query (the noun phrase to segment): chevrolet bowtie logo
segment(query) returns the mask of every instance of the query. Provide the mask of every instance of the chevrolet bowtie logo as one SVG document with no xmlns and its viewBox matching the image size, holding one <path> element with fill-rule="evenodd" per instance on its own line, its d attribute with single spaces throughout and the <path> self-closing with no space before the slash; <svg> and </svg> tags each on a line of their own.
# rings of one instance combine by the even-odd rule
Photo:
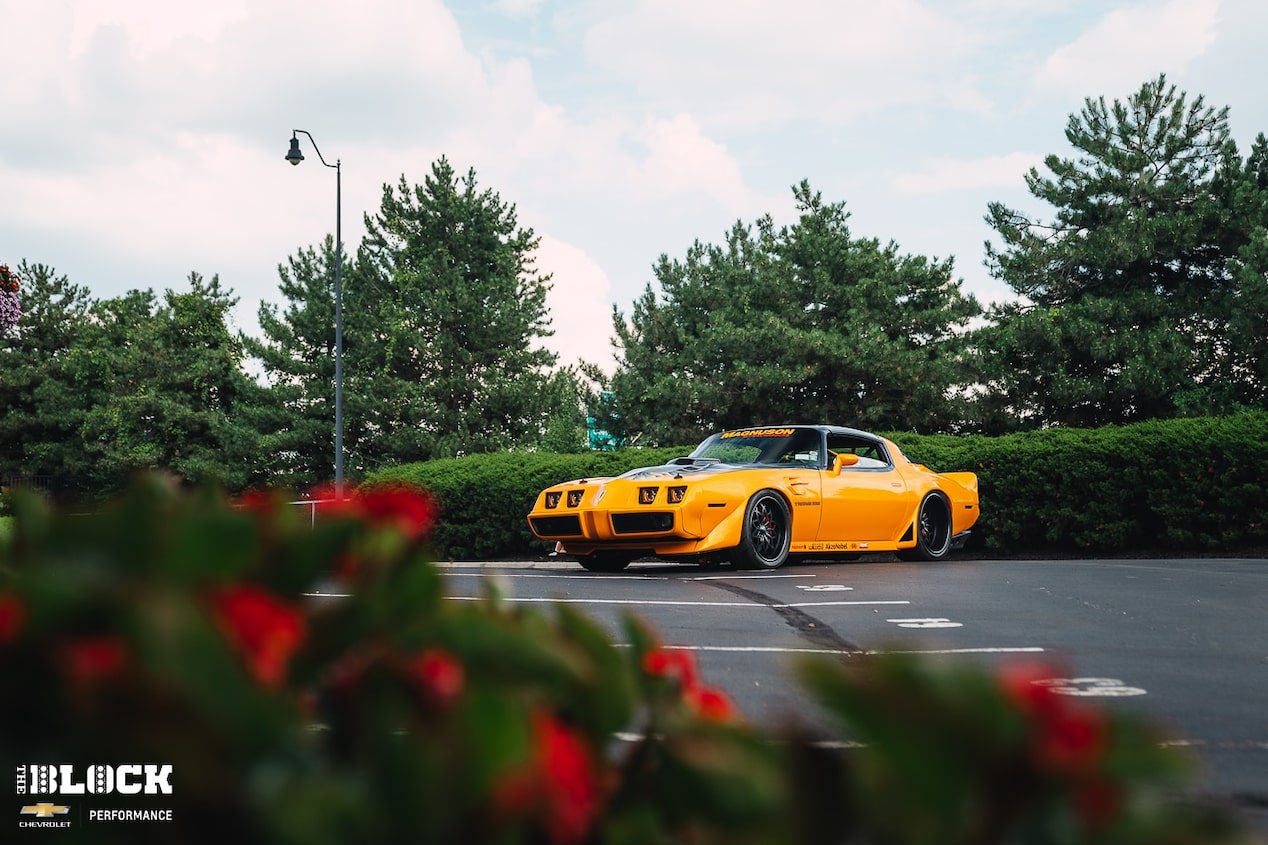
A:
<svg viewBox="0 0 1268 845">
<path fill-rule="evenodd" d="M 60 815 L 68 813 L 70 808 L 45 802 L 34 805 L 24 806 L 21 810 L 21 814 L 28 815 L 34 815 L 40 818 L 50 818 L 55 815 Z"/>
</svg>

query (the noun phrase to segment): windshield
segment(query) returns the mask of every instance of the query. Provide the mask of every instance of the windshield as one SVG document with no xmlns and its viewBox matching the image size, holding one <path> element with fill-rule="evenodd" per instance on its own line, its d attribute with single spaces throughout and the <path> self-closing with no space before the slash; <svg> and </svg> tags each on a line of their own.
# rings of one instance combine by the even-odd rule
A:
<svg viewBox="0 0 1268 845">
<path fill-rule="evenodd" d="M 713 435 L 698 446 L 689 456 L 694 459 L 716 460 L 727 464 L 795 465 L 815 467 L 821 467 L 822 437 L 817 430 L 785 427 L 730 431 Z"/>
</svg>

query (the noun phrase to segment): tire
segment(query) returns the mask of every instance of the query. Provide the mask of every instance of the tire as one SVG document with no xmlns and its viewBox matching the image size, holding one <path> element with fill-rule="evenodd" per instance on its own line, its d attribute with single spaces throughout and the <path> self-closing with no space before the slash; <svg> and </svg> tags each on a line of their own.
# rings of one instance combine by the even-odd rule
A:
<svg viewBox="0 0 1268 845">
<path fill-rule="evenodd" d="M 791 520 L 788 506 L 783 497 L 773 490 L 767 489 L 754 494 L 746 506 L 740 544 L 735 551 L 735 564 L 742 569 L 777 569 L 788 559 L 791 540 Z"/>
<path fill-rule="evenodd" d="M 937 493 L 930 493 L 922 501 L 915 522 L 916 547 L 898 551 L 897 556 L 902 560 L 938 561 L 946 558 L 951 548 L 952 534 L 952 523 L 950 505 L 945 497 Z"/>
<path fill-rule="evenodd" d="M 633 561 L 634 556 L 628 553 L 609 551 L 605 552 L 594 552 L 588 555 L 576 557 L 577 562 L 588 571 L 602 573 L 610 573 L 622 571 Z"/>
</svg>

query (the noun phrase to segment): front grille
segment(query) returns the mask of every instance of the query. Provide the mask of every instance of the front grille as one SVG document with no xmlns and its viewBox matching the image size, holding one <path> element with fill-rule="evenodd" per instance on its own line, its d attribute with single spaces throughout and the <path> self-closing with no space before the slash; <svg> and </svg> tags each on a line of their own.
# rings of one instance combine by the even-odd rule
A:
<svg viewBox="0 0 1268 845">
<path fill-rule="evenodd" d="M 624 534 L 666 532 L 673 529 L 673 514 L 662 512 L 648 513 L 613 514 L 611 518 L 614 533 Z"/>
<path fill-rule="evenodd" d="M 569 515 L 538 517 L 532 519 L 533 528 L 539 535 L 550 536 L 580 536 L 582 532 L 578 515 Z"/>
</svg>

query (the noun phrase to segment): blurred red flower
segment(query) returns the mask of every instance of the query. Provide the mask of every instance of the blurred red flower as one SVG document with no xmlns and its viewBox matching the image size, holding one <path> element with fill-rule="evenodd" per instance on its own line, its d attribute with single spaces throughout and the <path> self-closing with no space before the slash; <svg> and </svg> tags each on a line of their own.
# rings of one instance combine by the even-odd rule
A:
<svg viewBox="0 0 1268 845">
<path fill-rule="evenodd" d="M 374 488 L 358 493 L 362 511 L 371 524 L 377 526 L 393 526 L 411 540 L 420 538 L 430 531 L 437 515 L 438 509 L 434 500 L 426 491 L 414 487 L 394 486 L 382 488 Z"/>
<path fill-rule="evenodd" d="M 0 594 L 0 645 L 6 644 L 16 639 L 25 617 L 24 608 L 17 597 L 9 594 Z"/>
<path fill-rule="evenodd" d="M 452 655 L 443 649 L 429 648 L 411 658 L 407 663 L 407 671 L 427 702 L 441 708 L 449 708 L 461 694 L 465 685 L 465 671 L 463 665 Z"/>
<path fill-rule="evenodd" d="M 729 697 L 722 691 L 703 684 L 694 654 L 682 649 L 674 649 L 657 646 L 645 653 L 643 664 L 644 671 L 651 676 L 676 680 L 687 704 L 700 716 L 711 721 L 731 721 L 739 718 L 739 711 Z"/>
<path fill-rule="evenodd" d="M 685 697 L 696 713 L 706 720 L 720 722 L 737 721 L 740 715 L 737 707 L 725 692 L 714 688 L 706 687 L 699 687 L 686 691 Z"/>
<path fill-rule="evenodd" d="M 252 585 L 233 585 L 216 591 L 210 598 L 213 614 L 222 632 L 242 653 L 253 676 L 261 683 L 270 687 L 280 686 L 285 677 L 288 662 L 306 636 L 306 626 L 300 613 L 263 589 Z"/>
<path fill-rule="evenodd" d="M 281 501 L 281 496 L 274 491 L 254 489 L 245 491 L 238 499 L 238 505 L 258 515 L 268 515 L 274 512 Z"/>
<path fill-rule="evenodd" d="M 92 684 L 117 675 L 127 666 L 129 659 L 127 648 L 121 640 L 112 636 L 98 636 L 77 639 L 64 643 L 59 650 L 59 662 L 62 670 L 74 684 Z"/>
<path fill-rule="evenodd" d="M 656 646 L 645 654 L 643 661 L 643 668 L 649 675 L 677 680 L 684 690 L 694 689 L 700 685 L 700 677 L 694 655 L 689 651 Z"/>
<path fill-rule="evenodd" d="M 544 773 L 543 789 L 547 810 L 547 824 L 552 840 L 556 842 L 576 842 L 583 839 L 597 815 L 600 803 L 599 787 L 588 746 L 578 734 L 562 725 L 548 714 L 538 714 L 535 723 L 539 757 Z"/>
<path fill-rule="evenodd" d="M 411 540 L 417 539 L 427 534 L 433 526 L 439 511 L 436 501 L 426 490 L 405 484 L 356 491 L 339 496 L 333 487 L 324 487 L 313 490 L 312 499 L 321 503 L 319 510 L 324 515 L 360 519 L 375 527 L 392 527 Z"/>
<path fill-rule="evenodd" d="M 1072 706 L 1056 711 L 1038 724 L 1033 747 L 1036 759 L 1041 766 L 1051 771 L 1073 775 L 1085 774 L 1095 770 L 1102 761 L 1109 744 L 1109 726 L 1103 713 L 1092 709 Z"/>
<path fill-rule="evenodd" d="M 1103 712 L 1082 706 L 1055 690 L 1050 681 L 1060 675 L 1060 669 L 1044 664 L 1023 663 L 1003 668 L 999 677 L 1006 696 L 1030 719 L 1032 726 L 1032 752 L 1038 765 L 1051 772 L 1077 775 L 1091 771 L 1101 762 L 1109 744 L 1109 725 Z"/>
<path fill-rule="evenodd" d="M 1006 697 L 1024 713 L 1033 716 L 1040 716 L 1059 709 L 1062 705 L 1061 698 L 1047 682 L 1062 675 L 1062 671 L 1059 667 L 1043 662 L 1022 661 L 1006 664 L 1000 670 L 998 676 L 1000 685 Z"/>
<path fill-rule="evenodd" d="M 526 766 L 513 772 L 499 783 L 495 790 L 494 803 L 502 814 L 524 815 L 531 814 L 540 819 L 552 843 L 577 843 L 585 839 L 599 815 L 603 798 L 601 786 L 592 753 L 584 738 L 557 720 L 552 714 L 539 711 L 532 716 L 533 746 L 532 757 Z"/>
<path fill-rule="evenodd" d="M 1124 800 L 1124 793 L 1121 785 L 1107 778 L 1093 778 L 1079 785 L 1076 791 L 1074 802 L 1077 816 L 1087 828 L 1094 829 L 1106 826 L 1116 818 L 1123 808 Z"/>
</svg>

